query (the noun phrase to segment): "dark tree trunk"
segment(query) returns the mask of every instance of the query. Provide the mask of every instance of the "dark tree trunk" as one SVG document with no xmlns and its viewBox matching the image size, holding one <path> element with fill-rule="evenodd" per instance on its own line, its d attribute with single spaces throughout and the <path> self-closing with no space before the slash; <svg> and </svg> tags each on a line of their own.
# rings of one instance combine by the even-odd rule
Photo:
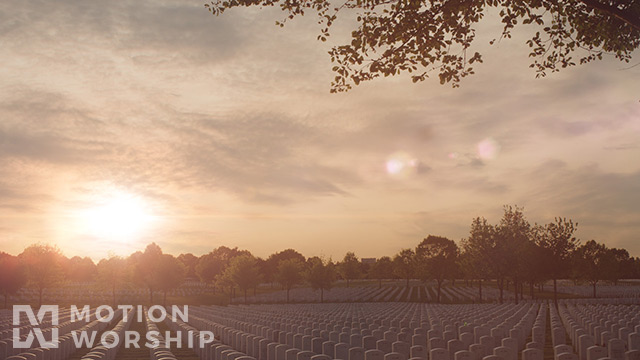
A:
<svg viewBox="0 0 640 360">
<path fill-rule="evenodd" d="M 531 280 L 529 284 L 530 286 L 530 293 L 531 299 L 535 299 L 534 290 L 534 282 L 532 281 Z"/>
<path fill-rule="evenodd" d="M 554 304 L 557 309 L 558 306 L 557 289 L 557 279 L 554 278 L 553 281 L 554 300 Z"/>
<path fill-rule="evenodd" d="M 523 300 L 524 300 L 524 280 L 520 285 L 520 290 L 519 288 L 520 294 L 520 299 Z"/>
</svg>

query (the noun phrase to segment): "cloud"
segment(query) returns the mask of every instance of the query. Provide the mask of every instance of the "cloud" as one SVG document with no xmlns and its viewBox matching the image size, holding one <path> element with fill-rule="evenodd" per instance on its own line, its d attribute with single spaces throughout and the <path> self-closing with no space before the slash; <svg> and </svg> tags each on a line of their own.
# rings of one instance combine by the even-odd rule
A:
<svg viewBox="0 0 640 360">
<path fill-rule="evenodd" d="M 467 233 L 470 215 L 481 216 L 510 202 L 528 206 L 536 220 L 562 214 L 580 219 L 584 233 L 629 242 L 638 222 L 638 133 L 637 78 L 640 68 L 617 72 L 618 62 L 604 61 L 535 80 L 528 70 L 527 47 L 505 41 L 487 51 L 484 63 L 458 89 L 437 85 L 437 79 L 414 85 L 405 77 L 386 78 L 357 87 L 348 94 L 328 95 L 331 72 L 327 45 L 314 41 L 318 31 L 314 18 L 303 17 L 278 30 L 272 23 L 283 16 L 279 9 L 240 9 L 215 18 L 199 3 L 145 0 L 95 3 L 77 0 L 52 2 L 8 0 L 0 3 L 0 56 L 4 61 L 0 73 L 0 167 L 0 204 L 9 212 L 38 215 L 50 208 L 86 206 L 95 193 L 115 186 L 164 204 L 169 213 L 205 214 L 234 206 L 234 213 L 280 214 L 292 208 L 312 215 L 338 212 L 400 214 L 408 218 L 385 217 L 384 225 L 404 237 L 435 225 L 443 235 Z M 400 153 L 416 165 L 410 176 L 392 177 L 384 168 L 390 156 Z M 202 221 L 168 232 L 191 242 L 210 235 Z M 478 157 L 478 143 L 490 138 L 500 150 L 490 157 Z M 426 223 L 416 231 L 413 214 L 423 210 L 430 215 L 418 219 Z M 316 230 L 345 226 L 319 221 Z M 355 237 L 366 238 L 372 234 L 365 224 Z M 442 214 L 444 226 L 436 224 Z"/>
</svg>

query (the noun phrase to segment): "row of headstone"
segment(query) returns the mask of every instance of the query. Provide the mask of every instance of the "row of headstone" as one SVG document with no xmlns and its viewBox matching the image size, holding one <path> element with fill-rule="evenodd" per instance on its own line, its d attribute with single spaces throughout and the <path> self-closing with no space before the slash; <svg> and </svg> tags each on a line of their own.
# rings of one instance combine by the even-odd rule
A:
<svg viewBox="0 0 640 360">
<path fill-rule="evenodd" d="M 100 343 L 96 345 L 86 354 L 82 358 L 82 360 L 114 360 L 119 350 L 122 346 L 123 341 L 121 340 L 125 338 L 125 333 L 129 328 L 134 318 L 135 309 L 131 309 L 128 311 L 127 316 L 123 316 L 123 309 L 117 309 L 114 318 L 122 318 L 109 332 L 105 333 L 104 339 L 101 339 Z"/>
<path fill-rule="evenodd" d="M 640 297 L 640 286 L 634 285 L 598 285 L 596 289 L 596 294 L 602 298 L 636 298 Z M 588 285 L 576 285 L 567 283 L 558 287 L 558 291 L 564 293 L 575 295 L 582 297 L 589 297 L 593 296 L 593 287 Z"/>
<path fill-rule="evenodd" d="M 445 350 L 449 360 L 454 360 L 458 351 L 469 351 L 473 359 L 481 359 L 496 352 L 516 359 L 526 345 L 533 350 L 526 353 L 533 360 L 544 343 L 544 323 L 548 306 L 535 304 L 507 305 L 433 305 L 399 304 L 390 303 L 381 305 L 371 304 L 331 304 L 319 305 L 243 306 L 226 308 L 208 307 L 190 309 L 190 324 L 197 328 L 210 330 L 219 336 L 221 342 L 237 351 L 262 359 L 256 349 L 263 339 L 263 347 L 272 343 L 303 352 L 308 351 L 317 355 L 324 355 L 336 358 L 336 354 L 345 358 L 355 348 L 354 353 L 376 350 L 385 355 L 395 353 L 405 357 L 425 357 L 432 352 L 438 354 Z M 524 344 L 535 326 L 535 337 L 540 341 Z M 458 356 L 464 358 L 465 352 Z"/>
<path fill-rule="evenodd" d="M 156 323 L 150 320 L 148 314 L 148 310 L 145 306 L 144 311 L 144 319 L 147 332 L 147 337 L 151 344 L 157 344 L 157 346 L 150 347 L 150 360 L 177 360 L 177 359 L 170 349 L 170 345 L 166 343 L 165 339 L 161 333 Z"/>
<path fill-rule="evenodd" d="M 54 341 L 56 343 L 54 347 L 33 347 L 29 349 L 21 349 L 13 346 L 13 341 L 0 341 L 0 359 L 15 360 L 64 360 L 75 353 L 77 349 L 72 333 L 68 333 L 60 332 L 58 339 Z M 103 331 L 109 324 L 96 320 L 77 328 L 72 331 L 82 332 L 84 331 L 91 332 L 95 331 L 98 332 Z M 84 323 L 79 321 L 75 323 L 82 325 Z"/>
<path fill-rule="evenodd" d="M 553 343 L 558 348 L 565 349 L 564 353 L 569 353 L 568 348 L 572 348 L 572 353 L 577 354 L 577 360 L 591 360 L 606 359 L 614 360 L 637 359 L 640 353 L 640 307 L 636 305 L 617 305 L 560 303 L 557 314 L 552 313 L 552 322 L 554 316 L 559 315 L 563 325 L 565 333 L 556 335 L 562 340 L 562 335 L 566 334 L 566 340 L 571 341 L 572 346 Z M 556 350 L 556 360 L 561 360 L 559 354 Z"/>
<path fill-rule="evenodd" d="M 393 286 L 365 286 L 346 288 L 336 288 L 323 291 L 323 298 L 325 302 L 371 302 L 418 301 L 434 302 L 437 298 L 436 286 L 412 285 L 408 287 L 391 285 Z M 477 302 L 479 299 L 478 288 L 463 286 L 446 286 L 441 288 L 441 301 L 452 303 Z M 309 288 L 294 288 L 289 291 L 289 302 L 320 302 L 320 291 Z M 247 297 L 247 303 L 284 303 L 287 299 L 287 290 L 265 293 Z M 500 291 L 487 286 L 483 291 L 483 301 L 497 301 L 500 297 Z M 506 289 L 503 294 L 504 300 L 508 301 L 514 298 L 514 294 Z M 245 297 L 234 297 L 231 302 L 241 304 L 245 302 Z"/>
</svg>

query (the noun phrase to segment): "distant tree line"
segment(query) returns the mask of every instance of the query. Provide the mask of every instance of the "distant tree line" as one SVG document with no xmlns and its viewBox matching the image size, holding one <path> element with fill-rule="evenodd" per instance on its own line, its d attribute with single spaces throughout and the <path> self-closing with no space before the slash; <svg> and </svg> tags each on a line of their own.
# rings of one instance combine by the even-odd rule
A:
<svg viewBox="0 0 640 360">
<path fill-rule="evenodd" d="M 503 215 L 498 224 L 492 224 L 482 217 L 472 219 L 469 236 L 458 243 L 445 237 L 429 235 L 413 249 L 403 249 L 393 256 L 384 256 L 371 263 L 361 261 L 354 252 L 347 252 L 341 260 L 336 262 L 318 257 L 307 258 L 296 250 L 287 249 L 273 253 L 265 259 L 252 255 L 249 251 L 221 246 L 199 257 L 189 253 L 176 256 L 164 253 L 155 242 L 126 258 L 114 256 L 101 260 L 96 264 L 88 257 L 66 258 L 57 247 L 39 244 L 29 246 L 21 254 L 14 256 L 0 252 L 0 293 L 4 296 L 5 308 L 9 297 L 27 285 L 38 292 L 40 305 L 46 289 L 56 287 L 66 282 L 97 283 L 111 291 L 115 305 L 117 291 L 127 284 L 147 289 L 150 303 L 154 301 L 154 293 L 162 293 L 165 304 L 167 293 L 183 284 L 186 279 L 199 280 L 210 285 L 212 290 L 227 293 L 231 299 L 240 291 L 246 303 L 249 290 L 255 295 L 260 284 L 273 288 L 277 284 L 286 291 L 288 303 L 290 290 L 298 286 L 305 285 L 319 291 L 319 301 L 324 301 L 324 292 L 331 289 L 338 279 L 344 280 L 348 288 L 353 280 L 364 279 L 376 280 L 380 288 L 383 280 L 398 279 L 405 281 L 407 288 L 411 279 L 435 281 L 438 303 L 441 298 L 442 286 L 446 280 L 455 285 L 456 278 L 469 283 L 478 283 L 478 300 L 482 301 L 483 282 L 493 281 L 500 292 L 499 301 L 503 302 L 505 289 L 512 286 L 516 303 L 522 298 L 527 284 L 531 297 L 535 296 L 534 287 L 542 291 L 547 280 L 553 283 L 554 300 L 557 304 L 557 280 L 570 279 L 577 283 L 586 283 L 593 287 L 593 297 L 597 296 L 596 285 L 604 281 L 617 284 L 620 279 L 640 279 L 640 259 L 629 255 L 626 249 L 612 248 L 593 240 L 582 243 L 575 236 L 578 224 L 570 219 L 559 217 L 547 224 L 530 224 L 519 207 L 505 206 Z"/>
</svg>

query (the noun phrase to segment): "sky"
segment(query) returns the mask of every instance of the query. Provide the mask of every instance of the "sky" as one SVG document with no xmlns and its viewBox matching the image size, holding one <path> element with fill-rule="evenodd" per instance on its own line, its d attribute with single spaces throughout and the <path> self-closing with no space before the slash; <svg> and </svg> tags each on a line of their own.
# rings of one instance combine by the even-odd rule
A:
<svg viewBox="0 0 640 360">
<path fill-rule="evenodd" d="M 291 247 L 308 256 L 319 255 L 340 259 L 349 250 L 361 257 L 381 257 L 415 245 L 431 233 L 457 240 L 467 237 L 472 219 L 480 215 L 497 224 L 505 204 L 522 206 L 530 223 L 548 223 L 558 215 L 579 222 L 577 237 L 628 249 L 632 256 L 640 256 L 640 78 L 640 53 L 628 64 L 610 58 L 536 79 L 525 42 L 531 28 L 515 32 L 513 38 L 488 45 L 501 31 L 491 16 L 479 26 L 475 48 L 483 53 L 484 63 L 475 66 L 475 73 L 456 89 L 432 79 L 414 85 L 406 76 L 386 78 L 359 85 L 348 93 L 330 94 L 331 66 L 329 48 L 347 40 L 352 22 L 338 21 L 327 44 L 316 40 L 319 30 L 315 17 L 307 16 L 290 21 L 283 29 L 274 24 L 284 16 L 275 9 L 237 9 L 215 18 L 196 0 L 125 0 L 116 2 L 7 0 L 0 3 L 0 250 L 16 254 L 32 243 L 56 244 L 68 256 L 88 256 L 97 259 L 114 254 L 126 255 L 156 241 L 166 252 L 204 254 L 221 245 L 247 249 L 260 257 Z"/>
</svg>

